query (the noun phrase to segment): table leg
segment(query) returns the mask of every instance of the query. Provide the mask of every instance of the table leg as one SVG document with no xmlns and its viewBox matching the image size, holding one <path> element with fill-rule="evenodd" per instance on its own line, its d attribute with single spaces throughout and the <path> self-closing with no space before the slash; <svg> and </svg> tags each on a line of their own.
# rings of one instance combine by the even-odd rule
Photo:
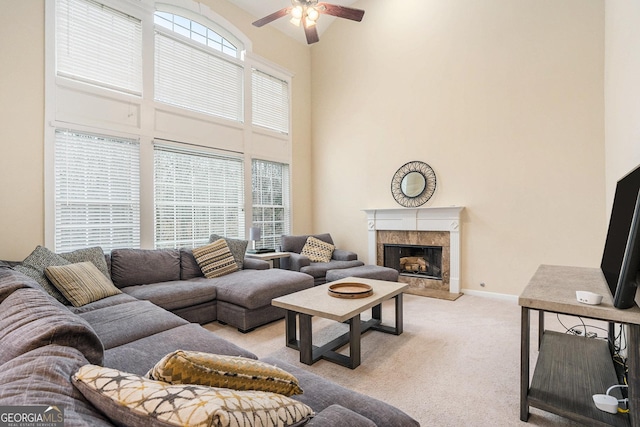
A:
<svg viewBox="0 0 640 427">
<path fill-rule="evenodd" d="M 520 417 L 521 421 L 527 421 L 529 416 L 528 393 L 529 389 L 529 371 L 530 331 L 530 311 L 527 307 L 522 307 L 521 320 L 521 376 L 520 399 Z"/>
<path fill-rule="evenodd" d="M 299 317 L 300 341 L 299 339 L 300 362 L 309 365 L 313 364 L 313 355 L 312 332 L 312 316 L 307 314 L 299 313 Z"/>
<path fill-rule="evenodd" d="M 280 259 L 278 258 L 274 258 L 273 260 L 272 258 L 273 268 L 275 269 L 280 268 Z"/>
<path fill-rule="evenodd" d="M 640 379 L 639 375 L 640 371 L 639 349 L 638 344 L 640 344 L 640 325 L 628 324 L 628 357 L 627 361 L 628 367 L 628 391 L 631 426 L 636 427 L 640 425 Z"/>
<path fill-rule="evenodd" d="M 403 294 L 401 293 L 395 297 L 395 315 L 396 335 L 399 335 L 403 333 Z"/>
<path fill-rule="evenodd" d="M 285 316 L 285 324 L 286 346 L 292 348 L 297 349 L 299 348 L 298 344 L 296 328 L 296 311 L 287 310 Z"/>
<path fill-rule="evenodd" d="M 357 367 L 361 364 L 361 318 L 360 314 L 358 314 L 350 319 L 349 322 L 350 334 L 349 332 L 350 359 L 351 369 L 355 369 Z"/>
</svg>

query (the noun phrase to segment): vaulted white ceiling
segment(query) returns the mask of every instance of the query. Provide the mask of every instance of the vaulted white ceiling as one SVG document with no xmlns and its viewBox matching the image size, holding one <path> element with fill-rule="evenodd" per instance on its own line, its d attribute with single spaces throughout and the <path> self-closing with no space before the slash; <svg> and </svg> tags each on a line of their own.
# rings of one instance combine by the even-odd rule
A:
<svg viewBox="0 0 640 427">
<path fill-rule="evenodd" d="M 291 5 L 291 0 L 227 0 L 232 3 L 254 16 L 256 20 Z M 303 29 L 290 23 L 288 17 L 283 17 L 269 24 L 267 24 L 300 42 L 306 44 L 306 40 Z M 327 29 L 336 18 L 328 15 L 322 15 L 317 24 L 318 32 L 321 38 L 323 32 Z M 345 6 L 350 6 L 358 0 L 328 0 L 325 2 Z"/>
</svg>

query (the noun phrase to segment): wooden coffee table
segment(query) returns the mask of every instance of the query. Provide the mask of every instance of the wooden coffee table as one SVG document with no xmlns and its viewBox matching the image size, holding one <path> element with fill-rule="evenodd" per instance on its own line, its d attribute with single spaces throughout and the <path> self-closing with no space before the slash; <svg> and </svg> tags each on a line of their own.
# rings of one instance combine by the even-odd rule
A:
<svg viewBox="0 0 640 427">
<path fill-rule="evenodd" d="M 361 334 L 369 330 L 374 330 L 399 336 L 403 331 L 403 319 L 402 294 L 409 286 L 408 284 L 370 279 L 349 277 L 273 299 L 272 305 L 286 309 L 286 346 L 300 351 L 300 362 L 310 365 L 322 358 L 349 368 L 354 369 L 361 364 Z M 313 346 L 312 321 L 313 315 L 349 324 L 349 331 L 320 347 Z M 370 285 L 373 289 L 373 295 L 363 298 L 336 298 L 328 294 L 328 286 L 341 283 L 360 283 Z M 382 302 L 395 297 L 395 327 L 382 325 Z M 361 313 L 372 308 L 372 319 L 361 322 Z M 335 351 L 340 348 L 348 344 L 350 348 L 348 357 Z M 299 340 L 297 336 L 297 322 L 299 326 Z"/>
</svg>

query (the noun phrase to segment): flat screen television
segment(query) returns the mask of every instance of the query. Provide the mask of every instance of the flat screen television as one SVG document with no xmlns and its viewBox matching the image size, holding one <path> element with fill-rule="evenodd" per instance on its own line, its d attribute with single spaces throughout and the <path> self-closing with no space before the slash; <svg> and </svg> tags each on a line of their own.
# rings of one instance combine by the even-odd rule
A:
<svg viewBox="0 0 640 427">
<path fill-rule="evenodd" d="M 622 309 L 633 307 L 638 283 L 638 274 L 640 270 L 640 165 L 637 168 L 622 178 L 617 183 L 607 236 L 603 253 L 601 268 L 613 297 L 614 307 Z"/>
</svg>

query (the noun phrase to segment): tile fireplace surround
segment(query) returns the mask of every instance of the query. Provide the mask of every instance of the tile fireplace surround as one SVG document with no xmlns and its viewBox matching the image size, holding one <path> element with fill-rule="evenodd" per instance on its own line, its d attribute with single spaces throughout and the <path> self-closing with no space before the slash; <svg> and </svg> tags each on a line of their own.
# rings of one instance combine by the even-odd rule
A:
<svg viewBox="0 0 640 427">
<path fill-rule="evenodd" d="M 418 293 L 424 289 L 448 292 L 455 295 L 460 295 L 460 217 L 464 207 L 453 206 L 451 207 L 380 209 L 372 209 L 364 210 L 367 216 L 368 240 L 368 260 L 370 264 L 383 265 L 384 249 L 384 244 L 396 244 L 419 245 L 442 246 L 443 250 L 442 262 L 443 280 L 437 280 L 400 276 L 400 280 L 411 285 L 408 293 Z"/>
</svg>

